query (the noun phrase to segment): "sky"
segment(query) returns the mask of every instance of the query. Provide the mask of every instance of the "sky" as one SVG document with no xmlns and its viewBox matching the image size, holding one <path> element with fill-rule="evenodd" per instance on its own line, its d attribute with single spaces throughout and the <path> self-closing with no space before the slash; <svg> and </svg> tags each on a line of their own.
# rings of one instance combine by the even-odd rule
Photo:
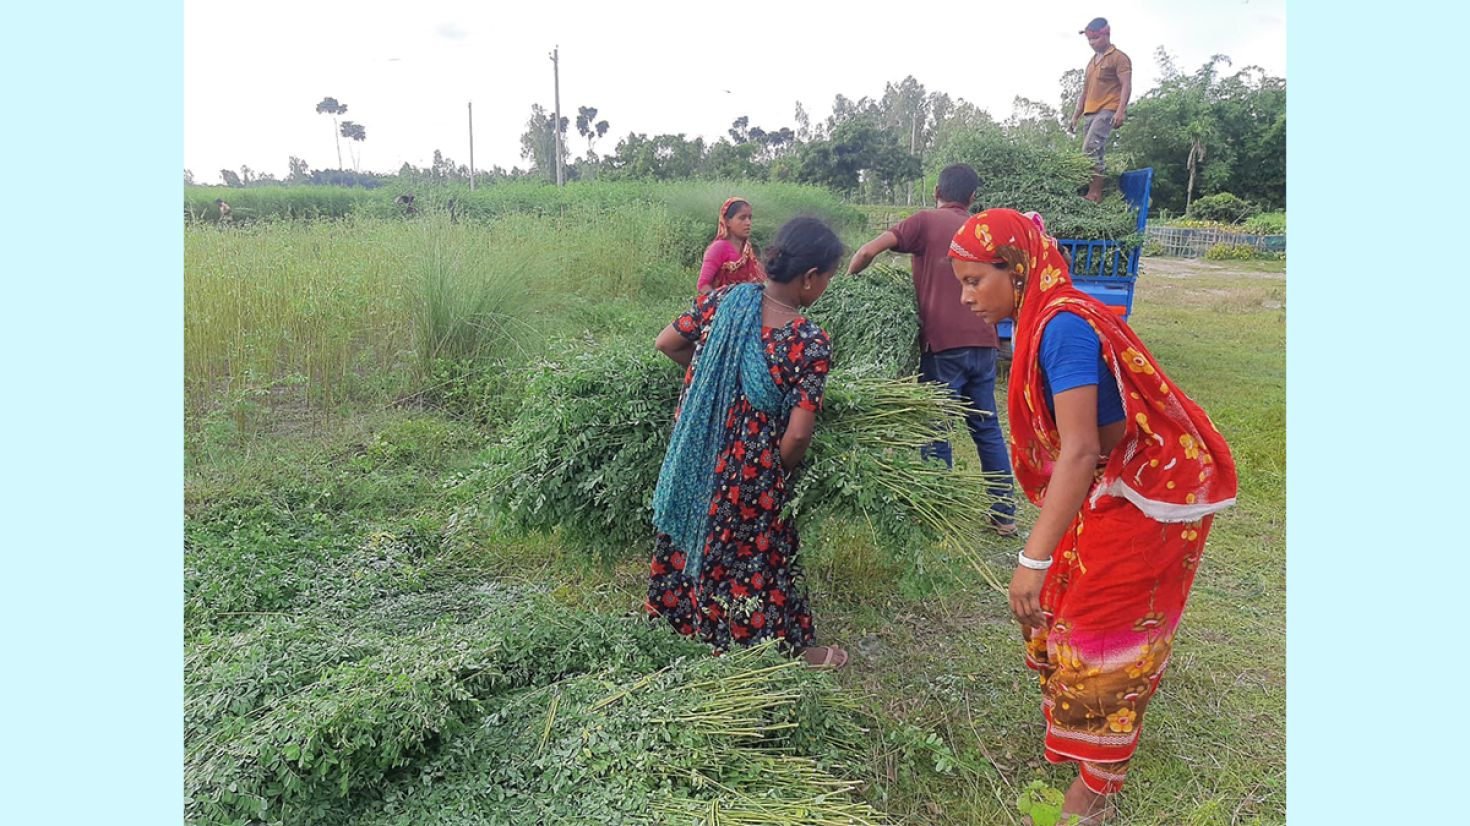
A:
<svg viewBox="0 0 1470 826">
<path fill-rule="evenodd" d="M 834 95 L 880 97 L 886 84 L 913 75 L 926 89 L 973 102 L 1003 120 L 1017 95 L 1057 105 L 1062 73 L 1083 66 L 1092 53 L 1078 30 L 1096 15 L 1110 20 L 1113 42 L 1134 60 L 1134 99 L 1158 83 L 1154 50 L 1163 45 L 1187 72 L 1219 53 L 1230 56 L 1233 70 L 1256 64 L 1272 75 L 1286 77 L 1286 0 L 1113 0 L 1107 3 L 1054 0 L 1022 3 L 964 2 L 725 4 L 677 2 L 549 3 L 436 2 L 376 3 L 186 0 L 184 4 L 184 160 L 198 183 L 220 183 L 219 169 L 241 167 L 285 177 L 289 155 L 304 158 L 313 169 L 338 166 L 332 119 L 314 108 L 327 95 L 349 106 L 344 117 L 364 125 L 368 139 L 359 145 L 361 169 L 393 173 L 405 162 L 428 167 L 435 149 L 464 165 L 470 161 L 467 103 L 473 102 L 475 168 L 526 166 L 519 140 L 534 103 L 553 108 L 552 48 L 559 48 L 562 115 L 570 120 L 569 147 L 575 157 L 587 150 L 574 125 L 578 106 L 595 106 L 611 128 L 595 149 L 606 155 L 630 132 L 718 139 L 741 114 L 768 131 L 792 125 L 798 100 L 816 123 L 828 117 Z M 342 165 L 351 169 L 350 141 L 343 140 Z"/>
</svg>

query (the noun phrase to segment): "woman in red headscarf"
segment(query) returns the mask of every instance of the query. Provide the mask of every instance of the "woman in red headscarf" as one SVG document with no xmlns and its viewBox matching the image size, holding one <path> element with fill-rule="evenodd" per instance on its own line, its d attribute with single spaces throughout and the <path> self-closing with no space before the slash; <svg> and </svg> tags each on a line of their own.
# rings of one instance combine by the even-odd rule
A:
<svg viewBox="0 0 1470 826">
<path fill-rule="evenodd" d="M 1014 357 L 1007 403 L 1016 480 L 1041 511 L 1019 558 L 1010 589 L 1010 606 L 1026 637 L 1027 665 L 1040 673 L 1046 722 L 1045 755 L 1050 762 L 1077 762 L 1080 775 L 1067 791 L 1063 816 L 1080 815 L 1088 825 L 1112 816 L 1106 796 L 1120 791 L 1139 737 L 1145 708 L 1157 689 L 1215 512 L 1234 503 L 1237 476 L 1228 446 L 1203 411 L 1170 380 L 1130 328 L 1101 303 L 1074 287 L 1056 244 L 1035 221 L 1013 210 L 993 209 L 972 216 L 953 239 L 950 254 L 964 303 L 989 323 L 1015 319 Z"/>
<path fill-rule="evenodd" d="M 754 213 L 748 200 L 732 196 L 720 208 L 716 237 L 705 252 L 696 290 L 700 294 L 729 285 L 750 282 L 765 282 L 766 275 L 750 237 Z"/>
</svg>

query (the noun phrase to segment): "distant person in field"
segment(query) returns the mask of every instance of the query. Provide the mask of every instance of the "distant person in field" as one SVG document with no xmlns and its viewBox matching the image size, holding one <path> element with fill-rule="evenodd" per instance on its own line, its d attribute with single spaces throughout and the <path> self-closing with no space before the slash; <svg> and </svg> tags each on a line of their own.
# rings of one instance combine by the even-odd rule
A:
<svg viewBox="0 0 1470 826">
<path fill-rule="evenodd" d="M 818 646 L 798 560 L 799 540 L 795 525 L 782 517 L 793 472 L 801 465 L 813 435 L 830 365 L 831 345 L 828 334 L 802 313 L 822 295 L 840 261 L 842 246 L 836 234 L 817 218 L 799 217 L 783 225 L 765 255 L 765 283 L 737 283 L 704 293 L 657 336 L 656 347 L 686 370 L 682 400 L 654 494 L 655 549 L 651 560 L 646 612 L 667 621 L 677 632 L 701 640 L 718 652 L 770 640 L 816 667 L 842 667 L 849 655 L 831 644 Z"/>
<path fill-rule="evenodd" d="M 753 220 L 753 211 L 748 199 L 733 197 L 724 202 L 718 215 L 717 230 L 714 241 L 707 247 L 697 283 L 697 292 L 702 294 L 718 288 L 740 283 L 759 283 L 765 281 L 766 275 L 750 237 Z"/>
<path fill-rule="evenodd" d="M 1141 732 L 1144 713 L 1160 682 L 1215 513 L 1235 503 L 1236 469 L 1228 445 L 1202 409 L 1172 382 L 1128 325 L 1105 305 L 1075 287 L 1055 244 L 1033 220 L 1013 210 L 995 209 L 973 215 L 954 237 L 950 253 L 964 305 L 991 324 L 1013 318 L 1015 335 L 1008 404 L 1011 449 L 1018 483 L 1041 511 L 1017 561 L 1009 589 L 1010 610 L 1022 629 L 1028 667 L 1040 672 L 1045 724 L 1044 756 L 1052 763 L 1077 763 L 1079 775 L 1066 791 L 1061 822 L 1076 814 L 1087 825 L 1109 819 L 1113 810 L 1106 797 L 1121 791 Z"/>
<path fill-rule="evenodd" d="M 1131 93 L 1131 59 L 1111 43 L 1109 22 L 1099 16 L 1078 33 L 1084 34 L 1094 53 L 1085 70 L 1084 85 L 1071 122 L 1071 130 L 1075 132 L 1079 119 L 1085 124 L 1083 150 L 1095 159 L 1094 171 L 1088 191 L 1084 197 L 1095 202 L 1101 201 L 1105 175 L 1105 152 L 1107 142 L 1113 130 L 1123 125 Z"/>
<path fill-rule="evenodd" d="M 995 390 L 999 341 L 996 328 L 967 310 L 960 302 L 960 290 L 948 257 L 950 241 L 965 221 L 979 185 L 978 175 L 968 164 L 954 164 L 942 170 L 934 194 L 937 207 L 916 213 L 857 249 L 848 265 L 849 274 L 858 274 L 883 252 L 891 250 L 912 255 L 912 271 L 920 324 L 921 352 L 920 379 L 949 387 L 950 391 L 973 411 L 965 420 L 984 472 L 993 474 L 994 483 L 989 491 L 998 498 L 991 514 L 992 523 L 1003 536 L 1016 534 L 1010 460 L 996 410 Z M 952 448 L 948 441 L 937 441 L 925 452 L 953 466 Z"/>
<path fill-rule="evenodd" d="M 232 211 L 230 205 L 221 199 L 216 199 L 215 203 L 219 212 L 219 223 L 224 224 L 232 222 Z"/>
<path fill-rule="evenodd" d="M 419 212 L 414 205 L 415 196 L 411 194 L 401 194 L 394 199 L 394 203 L 404 207 L 404 215 L 411 216 Z"/>
</svg>

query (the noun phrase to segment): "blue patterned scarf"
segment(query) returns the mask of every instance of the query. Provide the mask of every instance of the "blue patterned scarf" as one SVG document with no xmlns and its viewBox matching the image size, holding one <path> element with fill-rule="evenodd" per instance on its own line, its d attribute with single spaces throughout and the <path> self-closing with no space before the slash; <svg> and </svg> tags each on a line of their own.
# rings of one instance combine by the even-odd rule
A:
<svg viewBox="0 0 1470 826">
<path fill-rule="evenodd" d="M 785 413 L 785 400 L 770 374 L 761 333 L 763 288 L 754 284 L 743 284 L 730 288 L 720 301 L 707 339 L 698 354 L 698 360 L 667 450 L 654 495 L 654 525 L 658 531 L 667 534 L 686 557 L 685 573 L 696 582 L 701 569 L 710 520 L 709 508 L 716 480 L 715 468 L 720 451 L 727 441 L 725 425 L 727 411 L 742 392 L 756 408 L 774 417 Z"/>
</svg>

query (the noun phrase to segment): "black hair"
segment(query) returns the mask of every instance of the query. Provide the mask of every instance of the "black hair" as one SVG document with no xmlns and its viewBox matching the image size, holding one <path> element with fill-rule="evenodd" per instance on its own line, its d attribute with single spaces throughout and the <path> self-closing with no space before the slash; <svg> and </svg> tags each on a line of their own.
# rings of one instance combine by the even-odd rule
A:
<svg viewBox="0 0 1470 826">
<path fill-rule="evenodd" d="M 769 279 L 781 283 L 789 283 L 799 276 L 814 268 L 821 274 L 835 269 L 843 252 L 842 243 L 834 231 L 823 220 L 809 216 L 798 216 L 788 221 L 780 228 L 765 254 L 765 268 Z"/>
<path fill-rule="evenodd" d="M 741 207 L 749 206 L 749 202 L 742 200 L 735 200 L 727 207 L 723 216 L 726 221 L 731 220 L 739 211 Z"/>
<path fill-rule="evenodd" d="M 968 204 L 973 199 L 980 182 L 979 176 L 971 166 L 961 163 L 945 167 L 940 173 L 938 181 L 938 194 L 941 199 L 957 203 Z"/>
</svg>

